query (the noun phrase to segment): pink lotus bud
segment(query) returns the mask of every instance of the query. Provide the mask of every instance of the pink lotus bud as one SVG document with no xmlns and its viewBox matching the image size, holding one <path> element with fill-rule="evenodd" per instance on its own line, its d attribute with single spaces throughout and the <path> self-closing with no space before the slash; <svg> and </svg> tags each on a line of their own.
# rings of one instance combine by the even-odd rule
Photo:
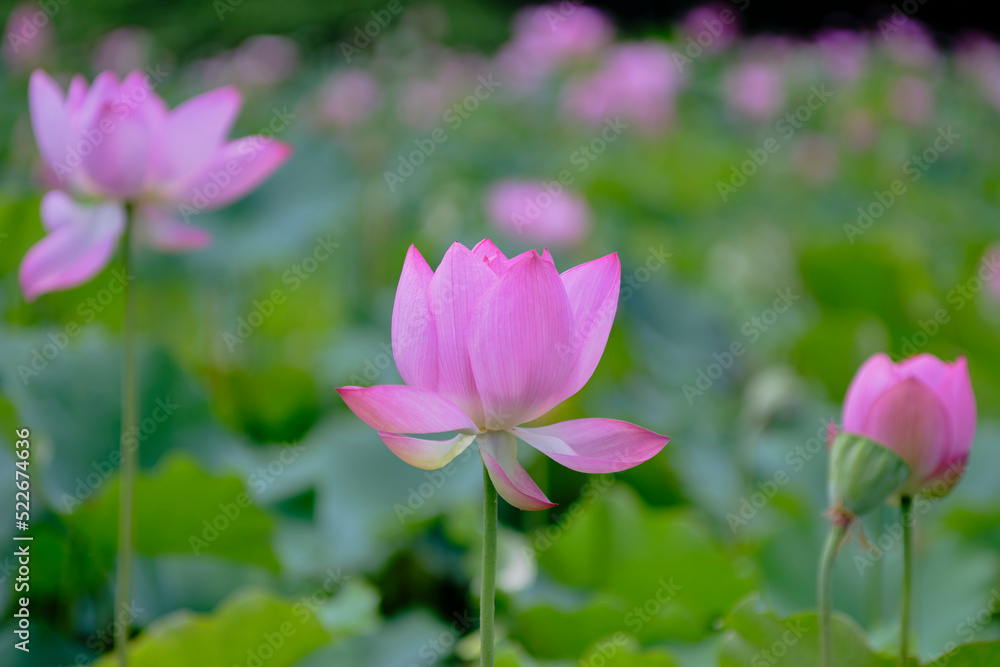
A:
<svg viewBox="0 0 1000 667">
<path fill-rule="evenodd" d="M 586 201 L 576 193 L 567 190 L 557 181 L 540 182 L 511 180 L 500 182 L 492 187 L 486 198 L 486 207 L 488 215 L 494 223 L 512 235 L 523 235 L 527 239 L 541 243 L 565 245 L 575 244 L 587 235 L 590 224 L 590 212 Z"/>
<path fill-rule="evenodd" d="M 717 53 L 728 47 L 739 36 L 739 12 L 735 5 L 717 2 L 693 8 L 687 13 L 681 22 L 681 30 L 685 38 L 685 45 L 690 47 L 689 54 L 697 54 L 702 50 L 707 53 Z"/>
<path fill-rule="evenodd" d="M 949 364 L 929 354 L 920 354 L 895 365 L 884 353 L 870 357 L 860 368 L 849 386 L 843 407 L 843 430 L 847 433 L 864 436 L 894 451 L 904 459 L 911 468 L 911 476 L 901 492 L 908 495 L 919 493 L 944 495 L 958 482 L 964 471 L 976 429 L 976 404 L 965 357 Z"/>
</svg>

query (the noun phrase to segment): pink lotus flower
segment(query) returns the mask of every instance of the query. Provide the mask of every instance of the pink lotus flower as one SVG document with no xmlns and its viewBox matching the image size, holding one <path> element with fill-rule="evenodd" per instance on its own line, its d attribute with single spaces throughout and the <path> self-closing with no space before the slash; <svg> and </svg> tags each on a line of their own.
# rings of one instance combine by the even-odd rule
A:
<svg viewBox="0 0 1000 667">
<path fill-rule="evenodd" d="M 911 495 L 924 490 L 943 496 L 958 481 L 966 464 L 976 429 L 976 403 L 964 356 L 953 363 L 947 363 L 929 354 L 920 354 L 895 365 L 887 355 L 879 353 L 869 358 L 860 368 L 848 388 L 843 410 L 843 428 L 847 432 L 866 437 L 892 449 L 909 464 L 912 473 L 902 493 Z"/>
<path fill-rule="evenodd" d="M 350 129 L 363 123 L 370 117 L 379 103 L 381 96 L 379 83 L 371 74 L 361 69 L 350 69 L 337 72 L 329 76 L 323 84 L 319 93 L 319 112 L 322 119 L 342 129 Z"/>
<path fill-rule="evenodd" d="M 554 506 L 516 460 L 516 437 L 570 469 L 588 473 L 617 472 L 647 461 L 664 447 L 668 438 L 626 422 L 608 419 L 578 419 L 530 429 L 520 425 L 537 419 L 580 390 L 593 373 L 603 353 L 617 307 L 621 267 L 616 253 L 558 274 L 550 254 L 530 251 L 509 260 L 490 240 L 482 240 L 472 251 L 457 242 L 449 249 L 435 273 L 414 246 L 409 248 L 397 289 L 392 320 L 392 343 L 396 365 L 406 385 L 339 388 L 339 394 L 358 417 L 377 430 L 384 443 L 403 461 L 422 469 L 442 468 L 478 437 L 481 457 L 498 492 L 511 504 L 527 511 Z M 458 431 L 458 435 L 448 440 L 431 440 L 404 435 Z"/>
<path fill-rule="evenodd" d="M 52 26 L 52 17 L 38 4 L 33 2 L 19 4 L 13 8 L 9 15 L 3 36 L 2 53 L 5 61 L 12 70 L 24 71 L 38 65 L 54 52 L 54 32 Z"/>
<path fill-rule="evenodd" d="M 761 60 L 741 63 L 732 67 L 724 77 L 724 91 L 726 101 L 734 110 L 755 120 L 769 120 L 779 113 L 785 106 L 784 74 L 778 65 Z"/>
<path fill-rule="evenodd" d="M 567 190 L 555 181 L 549 183 L 509 180 L 498 183 L 491 188 L 486 199 L 487 213 L 494 223 L 510 232 L 541 243 L 550 243 L 560 245 L 572 245 L 583 239 L 589 230 L 590 222 L 590 212 L 586 200 L 577 194 Z"/>
<path fill-rule="evenodd" d="M 44 293 L 78 286 L 96 275 L 110 260 L 126 223 L 126 202 L 135 205 L 135 238 L 162 251 L 180 251 L 203 247 L 211 240 L 207 232 L 177 219 L 231 203 L 253 190 L 290 156 L 290 146 L 259 135 L 228 142 L 226 138 L 242 102 L 235 88 L 222 88 L 197 96 L 170 111 L 155 93 L 150 75 L 133 71 L 120 82 L 115 74 L 104 71 L 89 88 L 81 76 L 74 77 L 66 96 L 49 76 L 40 70 L 33 73 L 29 88 L 31 121 L 49 179 L 61 189 L 45 194 L 40 211 L 47 235 L 27 252 L 18 273 L 23 292 L 30 301 Z M 69 194 L 99 201 L 93 204 L 78 203 Z"/>
</svg>

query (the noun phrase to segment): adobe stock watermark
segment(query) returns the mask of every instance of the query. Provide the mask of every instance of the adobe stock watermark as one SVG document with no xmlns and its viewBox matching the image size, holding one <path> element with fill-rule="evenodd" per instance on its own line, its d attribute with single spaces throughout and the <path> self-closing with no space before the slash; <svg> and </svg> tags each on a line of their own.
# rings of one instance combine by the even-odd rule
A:
<svg viewBox="0 0 1000 667">
<path fill-rule="evenodd" d="M 535 562 L 537 555 L 547 551 L 562 538 L 565 533 L 583 514 L 587 506 L 591 505 L 613 487 L 616 481 L 615 475 L 611 473 L 604 473 L 591 476 L 581 489 L 580 498 L 573 502 L 567 509 L 556 516 L 554 522 L 544 527 L 537 527 L 530 536 L 530 545 L 521 546 L 522 554 L 528 562 Z"/>
<path fill-rule="evenodd" d="M 862 575 L 901 543 L 903 536 L 903 519 L 898 521 L 884 523 L 880 534 L 872 540 L 866 542 L 867 547 L 863 553 L 855 554 L 851 560 L 861 575 Z M 910 529 L 914 526 L 918 517 L 927 514 L 961 478 L 966 468 L 966 463 L 955 463 L 948 468 L 934 481 L 930 484 L 927 495 L 918 495 L 914 497 L 909 522 Z"/>
<path fill-rule="evenodd" d="M 748 346 L 757 342 L 763 334 L 770 330 L 778 320 L 802 296 L 793 293 L 791 287 L 779 289 L 771 306 L 742 324 L 740 331 L 746 341 L 738 339 L 731 342 L 727 349 L 721 352 L 715 352 L 712 356 L 714 360 L 705 367 L 697 369 L 695 383 L 683 384 L 682 389 L 689 406 L 694 404 L 695 398 L 700 397 L 731 369 L 737 359 L 746 353 Z"/>
<path fill-rule="evenodd" d="M 160 65 L 150 65 L 145 68 L 142 84 L 128 89 L 107 103 L 110 113 L 102 116 L 95 126 L 83 129 L 76 143 L 66 146 L 66 154 L 63 162 L 54 161 L 48 166 L 62 184 L 83 165 L 85 159 L 112 134 L 143 104 L 162 82 L 169 76 L 168 72 L 163 71 Z"/>
<path fill-rule="evenodd" d="M 193 188 L 189 199 L 178 204 L 178 212 L 185 222 L 190 222 L 192 217 L 197 215 L 212 207 L 214 203 L 224 196 L 236 178 L 249 168 L 262 152 L 276 140 L 276 136 L 286 130 L 297 115 L 283 106 L 281 110 L 274 106 L 270 120 L 266 125 L 260 128 L 256 134 L 236 140 L 235 156 L 224 163 L 209 169 L 203 182 Z"/>
<path fill-rule="evenodd" d="M 737 14 L 733 9 L 725 8 L 718 11 L 714 17 L 702 19 L 701 29 L 696 33 L 687 37 L 684 46 L 683 53 L 673 52 L 673 60 L 679 72 L 683 72 L 685 67 L 691 64 L 715 44 L 723 34 L 728 26 L 735 24 L 737 20 Z M 750 0 L 730 0 L 739 12 L 743 12 L 750 7 Z"/>
<path fill-rule="evenodd" d="M 881 19 L 877 22 L 877 27 L 884 40 L 888 40 L 893 33 L 900 31 L 909 20 L 928 0 L 906 0 L 891 6 L 892 12 L 887 18 Z"/>
<path fill-rule="evenodd" d="M 222 333 L 222 339 L 230 353 L 235 352 L 236 348 L 244 343 L 271 317 L 287 302 L 289 294 L 298 290 L 342 245 L 338 242 L 332 241 L 332 233 L 322 237 L 317 237 L 312 251 L 299 261 L 292 264 L 282 275 L 282 283 L 289 286 L 288 292 L 281 288 L 274 288 L 264 299 L 255 299 L 251 310 L 245 315 L 238 317 L 232 330 L 227 330 Z"/>
<path fill-rule="evenodd" d="M 937 135 L 931 144 L 918 155 L 913 155 L 902 164 L 902 171 L 907 180 L 897 179 L 892 182 L 887 190 L 873 192 L 873 202 L 858 207 L 858 216 L 855 224 L 845 223 L 843 228 L 848 240 L 853 244 L 857 238 L 869 230 L 877 219 L 882 217 L 894 204 L 902 196 L 908 191 L 908 183 L 914 183 L 945 153 L 962 137 L 949 126 L 945 128 L 938 128 Z"/>
<path fill-rule="evenodd" d="M 33 346 L 29 352 L 27 360 L 17 366 L 18 375 L 25 386 L 30 385 L 30 380 L 37 377 L 48 368 L 50 363 L 58 357 L 69 345 L 71 341 L 80 335 L 84 327 L 92 322 L 101 313 L 114 302 L 118 295 L 122 294 L 126 286 L 135 279 L 135 275 L 126 274 L 118 269 L 114 269 L 106 286 L 79 303 L 74 311 L 78 319 L 72 319 L 65 323 L 59 331 L 47 333 L 48 342 L 41 345 Z"/>
<path fill-rule="evenodd" d="M 469 458 L 474 450 L 470 445 L 445 466 L 435 470 L 424 470 L 426 481 L 417 486 L 409 488 L 405 505 L 397 502 L 393 506 L 397 518 L 402 525 L 420 510 L 430 498 L 432 498 L 457 471 L 461 463 Z"/>
<path fill-rule="evenodd" d="M 379 36 L 404 10 L 404 0 L 390 0 L 384 8 L 370 11 L 371 19 L 362 25 L 355 26 L 350 42 L 341 41 L 339 47 L 346 63 L 350 63 L 354 57 L 361 55 L 362 51 L 371 45 Z M 405 0 L 407 4 L 413 0 Z"/>
<path fill-rule="evenodd" d="M 395 192 L 396 188 L 403 183 L 437 151 L 438 147 L 446 142 L 449 137 L 448 130 L 443 126 L 437 126 L 425 136 L 414 140 L 415 148 L 408 153 L 399 155 L 397 169 L 384 171 L 384 177 L 390 192 Z M 457 131 L 472 114 L 502 86 L 502 82 L 494 79 L 494 74 L 489 74 L 477 76 L 478 84 L 472 93 L 455 103 L 442 114 L 442 121 L 448 125 L 451 131 Z"/>
<path fill-rule="evenodd" d="M 38 10 L 28 15 L 23 16 L 20 21 L 7 31 L 7 41 L 12 53 L 17 54 L 25 46 L 29 45 L 39 33 L 47 27 L 63 6 L 69 4 L 70 0 L 41 0 L 36 3 Z"/>
<path fill-rule="evenodd" d="M 827 420 L 821 420 L 821 424 L 815 435 L 788 452 L 783 459 L 784 466 L 775 471 L 769 479 L 757 482 L 753 492 L 740 498 L 738 511 L 726 513 L 726 521 L 734 534 L 754 520 L 760 511 L 776 496 L 780 489 L 789 483 L 793 475 L 804 469 L 806 465 L 819 455 L 826 453 L 828 436 L 834 424 Z"/>
<path fill-rule="evenodd" d="M 764 140 L 760 147 L 747 149 L 748 158 L 738 165 L 730 165 L 730 176 L 725 180 L 717 180 L 716 187 L 722 201 L 725 202 L 742 187 L 789 141 L 793 138 L 796 132 L 800 129 L 834 96 L 834 92 L 826 89 L 826 83 L 811 86 L 810 93 L 805 102 L 776 121 L 774 125 L 775 136 L 771 136 Z"/>
<path fill-rule="evenodd" d="M 960 311 L 975 298 L 975 295 L 994 279 L 1000 270 L 1000 255 L 991 255 L 982 259 L 975 274 L 971 277 L 955 286 L 947 293 L 945 298 L 949 307 L 940 307 L 926 320 L 918 319 L 918 329 L 910 335 L 902 337 L 899 357 L 893 355 L 896 360 L 914 355 L 925 346 L 945 327 L 951 322 L 952 312 Z"/>
<path fill-rule="evenodd" d="M 91 497 L 121 465 L 121 455 L 120 448 L 115 448 L 109 453 L 107 458 L 100 461 L 92 461 L 91 466 L 92 470 L 85 475 L 77 477 L 73 495 L 64 492 L 60 497 L 64 512 L 71 513 Z M 158 430 L 161 425 L 169 420 L 181 406 L 168 397 L 156 399 L 150 413 L 135 426 L 120 436 L 120 443 L 130 451 L 134 451 Z"/>
</svg>

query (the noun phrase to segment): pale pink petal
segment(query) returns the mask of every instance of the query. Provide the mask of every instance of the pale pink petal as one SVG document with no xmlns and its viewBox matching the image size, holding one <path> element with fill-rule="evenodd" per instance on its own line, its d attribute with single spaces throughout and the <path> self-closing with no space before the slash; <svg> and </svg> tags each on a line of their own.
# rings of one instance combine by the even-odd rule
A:
<svg viewBox="0 0 1000 667">
<path fill-rule="evenodd" d="M 635 466 L 651 458 L 662 450 L 669 438 L 627 422 L 609 419 L 588 418 L 567 421 L 546 426 L 533 428 L 518 427 L 511 430 L 514 435 L 559 463 L 573 470 L 586 473 L 607 473 L 621 471 Z"/>
<path fill-rule="evenodd" d="M 87 93 L 88 88 L 86 80 L 82 75 L 77 74 L 72 79 L 67 93 L 66 106 L 68 114 L 72 115 L 77 113 L 80 109 Z"/>
<path fill-rule="evenodd" d="M 565 383 L 543 407 L 538 416 L 575 394 L 589 381 L 603 354 L 616 313 L 619 295 L 621 275 L 620 261 L 616 253 L 579 265 L 563 273 L 561 277 L 573 310 L 573 326 L 569 346 L 558 353 L 568 359 L 573 359 L 573 368 Z"/>
<path fill-rule="evenodd" d="M 352 386 L 336 389 L 351 410 L 364 422 L 377 430 L 393 433 L 436 433 L 467 429 L 474 430 L 476 425 L 459 407 L 430 390 L 402 385 L 380 385 L 367 388 Z"/>
<path fill-rule="evenodd" d="M 483 239 L 471 250 L 474 256 L 482 261 L 493 270 L 495 274 L 500 275 L 506 270 L 508 259 L 490 239 Z"/>
<path fill-rule="evenodd" d="M 137 238 L 143 243 L 164 252 L 181 252 L 206 248 L 211 242 L 211 236 L 209 232 L 201 228 L 178 219 L 169 212 L 158 207 L 148 206 L 142 208 L 135 221 Z"/>
<path fill-rule="evenodd" d="M 51 169 L 54 163 L 65 161 L 69 127 L 69 118 L 63 93 L 57 84 L 43 70 L 36 70 L 31 75 L 29 85 L 29 102 L 31 122 L 41 156 Z"/>
<path fill-rule="evenodd" d="M 858 370 L 847 390 L 843 408 L 843 429 L 848 432 L 860 434 L 872 404 L 882 393 L 896 385 L 902 377 L 889 357 L 883 353 L 878 353 L 869 358 Z"/>
<path fill-rule="evenodd" d="M 555 506 L 538 487 L 516 459 L 516 441 L 510 433 L 501 431 L 484 433 L 478 437 L 481 457 L 498 494 L 510 504 L 523 510 L 542 510 Z"/>
<path fill-rule="evenodd" d="M 249 136 L 228 143 L 220 149 L 200 174 L 183 184 L 171 189 L 169 195 L 182 207 L 186 206 L 199 211 L 222 207 L 245 196 L 276 171 L 291 156 L 292 148 L 288 144 L 261 136 Z"/>
<path fill-rule="evenodd" d="M 42 225 L 46 231 L 51 232 L 63 226 L 81 220 L 81 206 L 66 193 L 59 190 L 47 192 L 41 202 L 40 212 Z"/>
<path fill-rule="evenodd" d="M 861 430 L 844 429 L 869 438 L 891 449 L 900 455 L 911 467 L 911 480 L 907 486 L 919 490 L 920 483 L 936 470 L 948 455 L 952 438 L 950 421 L 945 407 L 932 390 L 919 379 L 912 377 L 903 380 L 877 398 L 872 405 Z"/>
<path fill-rule="evenodd" d="M 241 95 L 236 88 L 230 86 L 210 91 L 190 99 L 169 112 L 165 127 L 165 144 L 161 159 L 159 174 L 163 179 L 170 181 L 177 179 L 187 180 L 198 174 L 216 154 L 223 145 L 242 104 Z"/>
<path fill-rule="evenodd" d="M 128 75 L 119 88 L 118 95 L 102 104 L 89 124 L 81 127 L 82 137 L 92 148 L 83 158 L 82 164 L 90 182 L 102 192 L 116 197 L 133 198 L 141 192 L 150 175 L 150 167 L 156 159 L 161 146 L 160 136 L 167 108 L 152 90 L 144 74 L 134 71 Z"/>
<path fill-rule="evenodd" d="M 953 433 L 952 445 L 954 449 L 948 454 L 948 458 L 962 458 L 967 455 L 975 435 L 976 425 L 976 403 L 965 357 L 960 358 L 953 363 L 947 363 L 930 354 L 919 354 L 899 364 L 898 369 L 902 374 L 920 379 L 935 393 L 947 409 L 950 416 Z"/>
<path fill-rule="evenodd" d="M 379 435 L 392 452 L 405 462 L 420 469 L 433 470 L 438 469 L 446 465 L 467 448 L 476 437 L 472 435 L 460 434 L 450 439 L 441 441 L 435 440 L 429 440 L 380 431 Z"/>
<path fill-rule="evenodd" d="M 471 365 L 484 408 L 487 428 L 491 430 L 505 429 L 530 419 L 566 381 L 575 360 L 559 353 L 569 345 L 573 319 L 569 298 L 558 273 L 552 264 L 533 253 L 513 262 L 496 285 L 482 297 L 473 315 L 468 336 Z"/>
<path fill-rule="evenodd" d="M 392 349 L 398 371 L 406 384 L 436 390 L 438 379 L 438 356 L 437 337 L 433 314 L 430 307 L 429 289 L 434 273 L 415 246 L 411 245 L 408 250 L 396 292 L 392 317 Z"/>
<path fill-rule="evenodd" d="M 498 281 L 496 274 L 481 261 L 477 259 L 468 248 L 456 242 L 449 249 L 442 260 L 431 281 L 429 293 L 431 311 L 434 316 L 438 346 L 438 392 L 444 397 L 458 405 L 479 424 L 484 424 L 483 408 L 470 363 L 467 342 L 467 335 L 471 314 L 478 301 L 487 290 Z"/>
<path fill-rule="evenodd" d="M 61 219 L 54 223 L 46 223 L 46 227 L 52 230 L 26 253 L 19 270 L 19 282 L 27 300 L 32 301 L 41 294 L 71 288 L 84 283 L 98 273 L 107 265 L 114 253 L 118 241 L 124 229 L 124 208 L 119 202 L 109 202 L 91 206 L 76 205 L 76 219 L 70 220 Z M 65 203 L 44 203 L 53 198 L 58 199 L 67 197 L 64 192 L 56 191 L 47 194 L 43 201 L 43 212 L 59 211 L 60 215 L 65 212 Z"/>
</svg>

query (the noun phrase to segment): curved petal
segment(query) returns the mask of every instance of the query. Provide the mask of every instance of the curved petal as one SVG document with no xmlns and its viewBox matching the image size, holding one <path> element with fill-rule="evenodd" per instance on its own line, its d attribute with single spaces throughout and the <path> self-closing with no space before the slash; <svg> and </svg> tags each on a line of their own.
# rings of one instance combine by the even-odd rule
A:
<svg viewBox="0 0 1000 667">
<path fill-rule="evenodd" d="M 150 167 L 156 160 L 161 147 L 160 134 L 165 119 L 166 107 L 152 89 L 145 74 L 133 71 L 123 80 L 116 97 L 102 103 L 88 124 L 81 126 L 81 141 L 91 148 L 86 154 L 81 150 L 83 167 L 91 183 L 104 193 L 123 198 L 134 197 L 141 192 L 151 173 Z"/>
<path fill-rule="evenodd" d="M 31 301 L 44 293 L 70 288 L 84 283 L 102 270 L 110 260 L 124 228 L 124 209 L 121 203 L 109 202 L 94 206 L 75 205 L 75 218 L 46 223 L 46 227 L 53 231 L 28 250 L 20 266 L 19 281 L 26 298 Z M 56 191 L 47 194 L 43 200 L 43 212 L 56 210 L 63 214 L 67 207 L 62 198 L 70 199 L 64 192 Z"/>
<path fill-rule="evenodd" d="M 490 239 L 482 239 L 472 250 L 473 256 L 485 263 L 498 276 L 503 274 L 506 269 L 508 259 Z"/>
<path fill-rule="evenodd" d="M 842 426 L 845 431 L 861 434 L 869 412 L 873 403 L 883 393 L 897 384 L 902 377 L 889 357 L 882 352 L 872 356 L 859 368 L 847 390 L 843 408 Z"/>
<path fill-rule="evenodd" d="M 68 224 L 81 220 L 82 216 L 81 211 L 82 206 L 66 193 L 59 190 L 47 192 L 41 202 L 40 211 L 42 226 L 48 233 Z"/>
<path fill-rule="evenodd" d="M 201 211 L 222 207 L 244 197 L 269 177 L 290 157 L 292 150 L 290 145 L 262 136 L 249 136 L 228 143 L 216 151 L 215 155 L 199 173 L 182 184 L 172 187 L 168 194 L 177 204 Z"/>
<path fill-rule="evenodd" d="M 511 430 L 513 434 L 567 468 L 586 473 L 608 473 L 626 470 L 646 461 L 662 450 L 669 438 L 630 423 L 613 419 L 587 418 L 562 422 L 542 427 L 530 428 L 518 427 Z"/>
<path fill-rule="evenodd" d="M 910 465 L 912 474 L 907 486 L 917 486 L 938 468 L 948 455 L 952 436 L 949 418 L 945 407 L 931 389 L 919 379 L 910 376 L 884 393 L 873 403 L 862 430 L 854 432 L 872 439 L 888 447 L 897 453 Z"/>
<path fill-rule="evenodd" d="M 30 77 L 29 88 L 29 102 L 31 123 L 41 156 L 51 169 L 55 163 L 65 160 L 70 121 L 66 101 L 58 84 L 42 70 L 35 70 Z"/>
<path fill-rule="evenodd" d="M 186 180 L 200 172 L 222 147 L 242 105 L 241 95 L 235 87 L 228 86 L 201 94 L 184 102 L 169 113 L 165 125 L 165 143 L 158 170 L 161 177 L 167 181 Z"/>
<path fill-rule="evenodd" d="M 395 295 L 391 326 L 392 350 L 398 371 L 406 384 L 436 390 L 438 377 L 438 358 L 437 337 L 433 314 L 430 307 L 429 290 L 434 273 L 415 246 L 411 245 L 408 250 Z"/>
<path fill-rule="evenodd" d="M 977 417 L 976 412 L 976 402 L 968 371 L 966 359 L 962 357 L 951 363 L 944 362 L 931 354 L 919 354 L 899 364 L 898 369 L 902 374 L 920 379 L 937 395 L 949 412 L 953 433 L 952 444 L 954 448 L 948 456 L 961 458 L 967 455 L 975 435 Z"/>
<path fill-rule="evenodd" d="M 561 277 L 573 310 L 573 327 L 569 347 L 559 353 L 574 358 L 572 371 L 564 384 L 535 416 L 539 416 L 575 394 L 589 381 L 603 355 L 617 310 L 621 278 L 621 264 L 616 253 L 569 269 Z"/>
<path fill-rule="evenodd" d="M 453 460 L 458 454 L 462 453 L 476 437 L 472 435 L 460 434 L 450 439 L 441 441 L 430 440 L 379 431 L 379 436 L 394 454 L 408 464 L 422 469 L 433 470 L 443 467 Z"/>
<path fill-rule="evenodd" d="M 566 380 L 574 361 L 559 352 L 569 346 L 572 323 L 572 312 L 568 296 L 555 267 L 534 252 L 511 265 L 496 285 L 482 297 L 473 315 L 469 333 L 469 355 L 476 384 L 483 402 L 486 427 L 491 430 L 503 430 L 527 421 L 545 404 Z"/>
<path fill-rule="evenodd" d="M 490 477 L 500 496 L 513 506 L 529 511 L 546 509 L 555 506 L 542 492 L 516 459 L 516 441 L 510 433 L 501 431 L 484 433 L 478 436 L 481 457 Z"/>
<path fill-rule="evenodd" d="M 459 407 L 430 390 L 402 385 L 381 385 L 366 388 L 354 386 L 338 388 L 338 393 L 353 412 L 368 425 L 378 430 L 393 433 L 435 433 L 475 428 L 475 424 Z"/>
<path fill-rule="evenodd" d="M 483 408 L 471 366 L 467 341 L 472 311 L 483 294 L 498 281 L 497 276 L 481 260 L 477 260 L 470 250 L 456 241 L 447 251 L 431 281 L 429 291 L 429 304 L 434 317 L 438 348 L 438 367 L 437 390 L 442 396 L 460 406 L 481 426 L 484 422 Z"/>
<path fill-rule="evenodd" d="M 159 207 L 142 207 L 140 215 L 136 218 L 136 233 L 142 242 L 163 252 L 181 252 L 206 248 L 211 242 L 211 236 L 209 232 L 201 228 L 177 219 Z"/>
</svg>

